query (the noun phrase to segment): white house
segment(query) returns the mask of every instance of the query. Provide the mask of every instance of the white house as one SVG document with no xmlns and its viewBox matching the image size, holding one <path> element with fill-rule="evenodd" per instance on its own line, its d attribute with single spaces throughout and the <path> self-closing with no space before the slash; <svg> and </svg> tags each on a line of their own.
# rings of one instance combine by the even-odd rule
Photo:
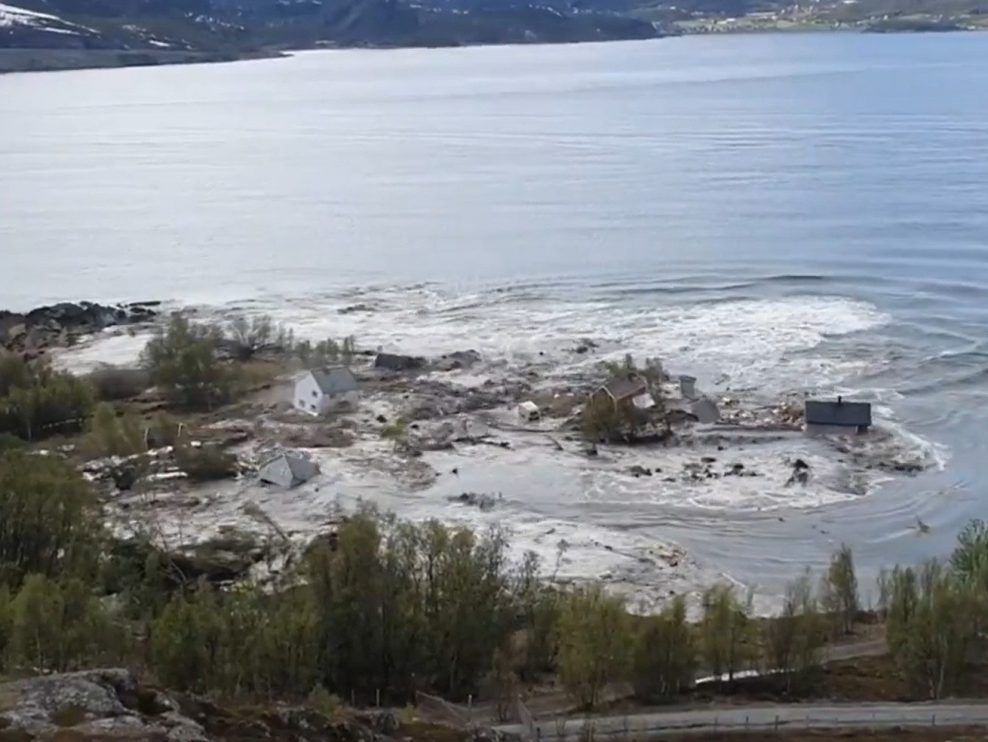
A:
<svg viewBox="0 0 988 742">
<path fill-rule="evenodd" d="M 359 388 L 356 380 L 348 368 L 341 367 L 314 369 L 307 372 L 295 381 L 293 396 L 293 407 L 314 416 L 322 416 L 343 405 L 355 406 L 359 399 Z"/>
<path fill-rule="evenodd" d="M 317 464 L 300 453 L 291 451 L 286 451 L 278 454 L 264 463 L 261 467 L 259 473 L 259 479 L 263 482 L 286 488 L 295 487 L 308 481 L 319 473 L 319 468 Z"/>
<path fill-rule="evenodd" d="M 541 420 L 541 411 L 537 405 L 532 401 L 524 401 L 518 405 L 517 410 L 519 417 L 526 422 L 535 422 Z"/>
</svg>

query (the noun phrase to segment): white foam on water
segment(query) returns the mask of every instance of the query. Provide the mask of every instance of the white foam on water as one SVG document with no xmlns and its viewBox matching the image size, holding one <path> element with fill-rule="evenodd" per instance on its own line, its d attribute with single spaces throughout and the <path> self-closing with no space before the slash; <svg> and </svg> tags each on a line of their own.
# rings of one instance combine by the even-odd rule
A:
<svg viewBox="0 0 988 742">
<path fill-rule="evenodd" d="M 530 362 L 545 354 L 552 375 L 563 376 L 584 371 L 602 359 L 618 358 L 629 352 L 639 357 L 658 357 L 674 370 L 693 373 L 709 386 L 714 381 L 735 388 L 753 387 L 770 393 L 838 384 L 842 379 L 869 369 L 869 361 L 813 352 L 828 337 L 846 335 L 880 326 L 890 319 L 868 303 L 841 297 L 796 297 L 776 299 L 749 299 L 680 306 L 643 307 L 638 303 L 589 300 L 546 299 L 505 291 L 456 294 L 422 286 L 401 288 L 354 290 L 328 297 L 273 297 L 219 307 L 200 307 L 203 318 L 220 320 L 239 314 L 268 315 L 294 330 L 297 338 L 315 341 L 354 335 L 361 346 L 429 356 L 472 348 L 490 357 Z M 117 333 L 105 333 L 80 348 L 61 351 L 58 362 L 68 368 L 90 370 L 100 363 L 127 365 L 136 362 L 147 336 L 131 341 Z M 581 338 L 591 338 L 600 345 L 599 352 L 576 357 L 570 352 Z M 370 310 L 341 314 L 340 309 L 365 304 Z"/>
<path fill-rule="evenodd" d="M 140 355 L 153 333 L 146 330 L 131 334 L 119 328 L 111 328 L 85 340 L 76 346 L 55 351 L 52 355 L 52 365 L 56 368 L 78 374 L 86 374 L 104 366 L 135 366 L 139 361 Z"/>
</svg>

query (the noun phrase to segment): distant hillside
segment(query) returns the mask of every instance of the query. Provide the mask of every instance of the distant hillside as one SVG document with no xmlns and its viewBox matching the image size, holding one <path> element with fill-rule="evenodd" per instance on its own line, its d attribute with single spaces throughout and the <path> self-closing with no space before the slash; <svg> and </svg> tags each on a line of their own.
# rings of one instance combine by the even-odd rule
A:
<svg viewBox="0 0 988 742">
<path fill-rule="evenodd" d="M 651 22 L 601 9 L 562 11 L 549 5 L 503 0 L 465 10 L 409 0 L 17 0 L 18 6 L 0 5 L 0 71 L 25 68 L 87 66 L 87 57 L 95 65 L 193 61 L 204 58 L 222 59 L 287 49 L 319 46 L 441 46 L 489 43 L 540 43 L 649 38 L 659 35 Z"/>
<path fill-rule="evenodd" d="M 509 43 L 541 43 L 650 38 L 666 33 L 696 33 L 806 29 L 845 29 L 875 31 L 925 31 L 988 27 L 988 0 L 803 0 L 797 4 L 787 0 L 14 0 L 18 5 L 0 4 L 0 71 L 219 60 L 276 53 L 280 50 L 321 46 L 438 46 Z"/>
</svg>

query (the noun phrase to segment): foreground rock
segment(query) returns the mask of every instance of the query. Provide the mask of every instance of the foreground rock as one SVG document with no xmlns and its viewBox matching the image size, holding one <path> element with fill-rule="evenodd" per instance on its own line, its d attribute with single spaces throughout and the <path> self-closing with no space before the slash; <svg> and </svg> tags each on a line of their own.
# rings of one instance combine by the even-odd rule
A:
<svg viewBox="0 0 988 742">
<path fill-rule="evenodd" d="M 94 742 L 98 740 L 123 740 L 149 742 L 190 742 L 258 740 L 353 742 L 388 742 L 401 728 L 393 714 L 350 715 L 331 718 L 310 708 L 275 704 L 253 705 L 247 708 L 227 709 L 204 699 L 183 695 L 169 695 L 141 685 L 130 671 L 123 669 L 101 669 L 39 677 L 0 684 L 0 740 Z"/>
<path fill-rule="evenodd" d="M 192 742 L 211 739 L 201 725 L 179 712 L 177 703 L 162 694 L 140 688 L 134 676 L 125 669 L 107 669 L 60 674 L 17 681 L 0 685 L 0 737 L 21 740 L 170 740 Z"/>
<path fill-rule="evenodd" d="M 36 308 L 25 314 L 0 311 L 0 347 L 32 358 L 51 348 L 68 346 L 80 337 L 114 326 L 137 324 L 151 322 L 157 315 L 158 302 L 133 303 L 122 305 L 104 305 L 88 302 L 75 303 L 64 303 Z"/>
</svg>

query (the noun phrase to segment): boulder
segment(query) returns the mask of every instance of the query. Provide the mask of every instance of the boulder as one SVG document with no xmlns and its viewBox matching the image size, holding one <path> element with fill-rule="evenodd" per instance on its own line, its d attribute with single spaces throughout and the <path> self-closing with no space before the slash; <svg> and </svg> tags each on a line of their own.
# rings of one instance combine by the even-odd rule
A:
<svg viewBox="0 0 988 742">
<path fill-rule="evenodd" d="M 481 356 L 479 352 L 471 349 L 463 351 L 456 351 L 449 354 L 442 355 L 434 364 L 437 370 L 442 371 L 449 371 L 466 369 L 471 367 L 481 360 Z"/>
<path fill-rule="evenodd" d="M 459 503 L 476 507 L 484 512 L 490 511 L 494 508 L 499 497 L 495 498 L 493 495 L 480 493 L 469 492 L 447 498 L 449 501 Z"/>
<path fill-rule="evenodd" d="M 415 370 L 419 370 L 425 366 L 426 361 L 423 357 L 386 353 L 379 353 L 376 357 L 374 363 L 374 368 L 397 372 L 402 372 Z"/>
</svg>

